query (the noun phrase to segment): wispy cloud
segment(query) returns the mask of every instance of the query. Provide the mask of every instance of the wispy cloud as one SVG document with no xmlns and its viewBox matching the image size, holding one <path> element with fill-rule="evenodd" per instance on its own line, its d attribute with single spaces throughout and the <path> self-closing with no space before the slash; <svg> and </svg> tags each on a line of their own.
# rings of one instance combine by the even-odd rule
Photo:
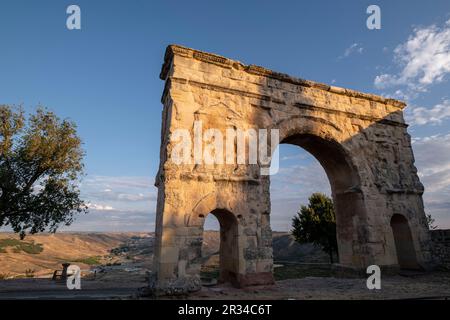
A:
<svg viewBox="0 0 450 320">
<path fill-rule="evenodd" d="M 101 176 L 93 176 L 84 180 L 81 187 L 83 193 L 85 197 L 94 200 L 93 202 L 104 201 L 134 202 L 147 201 L 155 201 L 157 196 L 156 189 L 153 185 L 153 180 L 149 177 L 133 177 Z"/>
<path fill-rule="evenodd" d="M 422 138 L 416 138 L 412 140 L 413 147 L 415 154 L 416 162 L 419 169 L 419 173 L 423 182 L 427 184 L 429 191 L 436 191 L 450 186 L 450 134 L 445 135 L 435 135 Z"/>
<path fill-rule="evenodd" d="M 343 54 L 337 58 L 340 59 L 346 58 L 352 55 L 353 54 L 362 54 L 364 51 L 364 49 L 361 44 L 357 43 L 353 43 L 347 48 L 345 50 Z"/>
<path fill-rule="evenodd" d="M 280 160 L 282 161 L 295 160 L 303 160 L 307 158 L 307 155 L 300 153 L 298 154 L 283 156 L 282 156 Z"/>
<path fill-rule="evenodd" d="M 426 124 L 437 125 L 441 124 L 445 120 L 450 119 L 450 100 L 445 100 L 431 108 L 419 107 L 408 107 L 405 114 L 407 122 L 413 125 L 428 125 Z"/>
<path fill-rule="evenodd" d="M 138 231 L 153 232 L 154 230 L 155 216 L 155 212 L 151 207 L 146 210 L 116 210 L 116 209 L 105 211 L 102 210 L 90 209 L 89 213 L 84 215 L 77 215 L 75 218 L 75 222 L 69 227 L 64 227 L 60 230 L 67 231 L 87 231 L 110 232 Z"/>
<path fill-rule="evenodd" d="M 117 187 L 138 188 L 147 188 L 153 186 L 154 179 L 150 177 L 144 176 L 104 176 L 94 175 L 89 177 L 84 180 L 84 184 L 88 185 L 99 186 L 106 186 L 105 190 L 106 189 Z"/>
<path fill-rule="evenodd" d="M 99 204 L 89 203 L 87 203 L 87 207 L 92 210 L 103 211 L 111 211 L 115 209 L 112 206 Z"/>
<path fill-rule="evenodd" d="M 389 74 L 387 73 L 376 76 L 374 83 L 378 89 L 383 89 L 402 86 L 407 89 L 396 92 L 408 96 L 420 92 L 426 91 L 429 86 L 443 81 L 445 77 L 450 71 L 450 19 L 442 26 L 433 25 L 426 27 L 416 28 L 406 42 L 396 47 L 394 51 L 394 61 L 396 65 L 400 70 L 398 74 Z"/>
<path fill-rule="evenodd" d="M 432 214 L 436 219 L 438 226 L 442 228 L 450 228 L 450 161 L 450 134 L 445 135 L 436 135 L 413 139 L 413 147 L 420 179 L 425 187 L 424 200 L 426 212 Z"/>
<path fill-rule="evenodd" d="M 92 175 L 83 180 L 81 187 L 81 193 L 83 198 L 87 203 L 89 209 L 89 213 L 85 215 L 77 215 L 74 224 L 63 230 L 105 231 L 153 231 L 154 225 L 156 206 L 157 190 L 153 185 L 153 179 L 150 177 L 140 176 L 136 177 L 120 176 L 98 176 Z"/>
</svg>

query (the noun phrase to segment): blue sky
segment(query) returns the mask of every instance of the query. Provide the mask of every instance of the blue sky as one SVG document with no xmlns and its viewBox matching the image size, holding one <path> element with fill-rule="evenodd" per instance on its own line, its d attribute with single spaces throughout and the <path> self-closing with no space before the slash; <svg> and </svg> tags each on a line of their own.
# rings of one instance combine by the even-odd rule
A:
<svg viewBox="0 0 450 320">
<path fill-rule="evenodd" d="M 433 214 L 439 227 L 450 227 L 450 55 L 450 6 L 449 0 L 419 1 L 125 1 L 19 1 L 1 0 L 0 8 L 0 104 L 22 104 L 29 112 L 41 103 L 61 116 L 73 119 L 84 142 L 86 174 L 81 186 L 83 195 L 91 204 L 91 213 L 78 218 L 70 230 L 153 230 L 156 194 L 153 182 L 159 162 L 162 81 L 158 78 L 166 45 L 173 43 L 220 54 L 250 64 L 260 65 L 299 77 L 364 91 L 405 99 L 409 105 L 406 111 L 419 172 L 427 190 L 424 198 L 427 212 Z M 329 186 L 322 169 L 311 156 L 298 148 L 283 146 L 281 150 L 281 173 L 273 178 L 273 203 L 272 228 L 278 230 L 289 230 L 290 219 L 312 191 L 329 192 Z M 66 7 L 76 3 L 82 11 L 82 30 L 70 31 L 66 28 Z M 367 30 L 366 25 L 366 9 L 372 3 L 381 7 L 382 30 Z"/>
</svg>

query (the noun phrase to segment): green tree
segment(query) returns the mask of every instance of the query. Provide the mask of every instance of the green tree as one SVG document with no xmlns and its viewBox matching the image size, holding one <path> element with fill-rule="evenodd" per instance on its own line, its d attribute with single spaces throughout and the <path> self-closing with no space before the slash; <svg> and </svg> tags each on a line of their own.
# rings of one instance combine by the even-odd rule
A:
<svg viewBox="0 0 450 320">
<path fill-rule="evenodd" d="M 78 183 L 83 171 L 82 161 L 84 154 L 81 147 L 81 141 L 77 134 L 75 124 L 67 120 L 61 120 L 53 113 L 41 107 L 26 120 L 23 109 L 4 105 L 0 105 L 0 227 L 9 226 L 23 238 L 28 233 L 33 234 L 45 231 L 55 232 L 61 224 L 70 225 L 73 221 L 74 213 L 88 212 L 85 204 L 80 198 Z"/>
<path fill-rule="evenodd" d="M 292 224 L 292 233 L 297 242 L 302 243 L 313 243 L 320 246 L 323 250 L 329 254 L 330 262 L 333 263 L 333 253 L 338 253 L 336 234 L 336 220 L 332 200 L 324 194 L 318 193 L 313 193 L 309 199 L 309 206 L 302 206 L 297 214 L 293 219 Z"/>
</svg>

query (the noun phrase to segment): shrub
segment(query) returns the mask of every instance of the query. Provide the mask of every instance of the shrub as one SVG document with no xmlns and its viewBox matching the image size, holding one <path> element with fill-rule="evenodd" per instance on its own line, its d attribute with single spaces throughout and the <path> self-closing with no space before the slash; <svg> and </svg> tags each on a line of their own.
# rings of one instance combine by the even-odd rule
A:
<svg viewBox="0 0 450 320">
<path fill-rule="evenodd" d="M 28 278 L 34 278 L 35 270 L 33 269 L 27 269 L 25 272 L 25 276 Z"/>
</svg>

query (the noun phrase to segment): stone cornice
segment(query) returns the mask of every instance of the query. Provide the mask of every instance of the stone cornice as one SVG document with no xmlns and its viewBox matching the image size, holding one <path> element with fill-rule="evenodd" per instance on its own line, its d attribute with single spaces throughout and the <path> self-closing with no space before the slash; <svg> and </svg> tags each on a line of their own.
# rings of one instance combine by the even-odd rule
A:
<svg viewBox="0 0 450 320">
<path fill-rule="evenodd" d="M 185 84 L 208 90 L 217 91 L 245 97 L 254 98 L 259 100 L 268 101 L 277 104 L 286 105 L 286 102 L 274 98 L 266 95 L 223 87 L 180 78 L 169 77 L 166 82 L 166 84 L 161 101 L 164 105 L 165 98 L 167 95 L 171 82 L 182 84 Z M 404 127 L 408 127 L 408 125 L 404 123 L 383 118 L 378 118 L 367 115 L 358 114 L 346 111 L 342 111 L 330 109 L 318 106 L 301 103 L 294 103 L 293 106 L 300 109 L 309 110 L 314 110 L 338 115 L 342 115 L 349 118 L 355 118 L 367 121 L 376 122 L 381 124 Z M 262 107 L 261 105 L 254 105 L 252 106 L 270 109 L 272 107 Z M 338 130 L 341 130 L 333 124 L 330 124 Z M 307 117 L 306 115 L 302 115 L 303 119 Z"/>
<path fill-rule="evenodd" d="M 160 78 L 163 80 L 167 80 L 167 76 L 172 64 L 174 55 L 177 55 L 217 65 L 221 67 L 230 69 L 233 68 L 247 72 L 247 73 L 274 79 L 296 85 L 318 89 L 341 95 L 368 100 L 396 107 L 402 109 L 406 106 L 406 103 L 398 100 L 387 98 L 381 96 L 333 86 L 313 81 L 297 78 L 286 74 L 273 71 L 260 66 L 250 65 L 246 65 L 238 61 L 232 60 L 219 55 L 200 51 L 193 49 L 177 45 L 169 45 L 166 50 L 164 63 L 161 71 Z"/>
</svg>

